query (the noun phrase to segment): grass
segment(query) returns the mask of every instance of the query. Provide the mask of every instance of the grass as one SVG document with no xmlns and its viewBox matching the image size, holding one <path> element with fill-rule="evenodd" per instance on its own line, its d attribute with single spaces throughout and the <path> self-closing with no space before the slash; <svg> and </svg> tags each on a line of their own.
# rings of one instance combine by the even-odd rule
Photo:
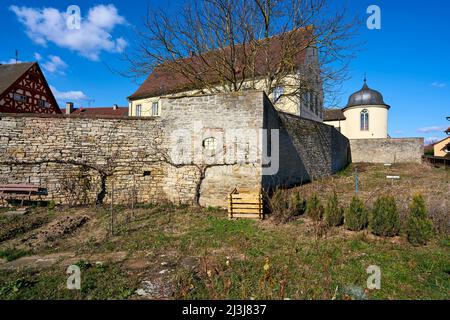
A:
<svg viewBox="0 0 450 320">
<path fill-rule="evenodd" d="M 6 260 L 8 262 L 18 259 L 24 256 L 28 255 L 28 251 L 22 250 L 23 249 L 10 248 L 6 248 L 0 251 L 0 258 L 2 258 Z"/>
<path fill-rule="evenodd" d="M 33 248 L 33 254 L 44 256 L 48 254 L 74 253 L 73 261 L 61 261 L 50 267 L 36 267 L 4 269 L 0 263 L 0 299 L 137 299 L 134 293 L 143 280 L 158 280 L 171 285 L 171 294 L 166 298 L 190 299 L 450 299 L 450 248 L 448 235 L 439 234 L 426 246 L 415 247 L 407 243 L 405 236 L 394 238 L 375 237 L 367 231 L 352 232 L 339 228 L 329 228 L 322 237 L 314 232 L 316 224 L 304 216 L 287 224 L 275 224 L 270 221 L 228 220 L 225 211 L 215 208 L 203 209 L 165 204 L 137 206 L 130 221 L 131 209 L 123 206 L 117 211 L 114 237 L 107 234 L 110 219 L 108 208 L 99 207 L 77 208 L 54 208 L 49 220 L 53 221 L 63 214 L 87 214 L 90 218 L 88 223 L 75 232 L 41 247 Z M 313 190 L 325 197 L 335 184 L 341 185 L 344 191 L 338 192 L 339 199 L 345 198 L 353 180 L 351 168 L 331 181 L 323 180 L 297 188 L 304 195 Z M 81 290 L 68 290 L 66 269 L 69 264 L 79 265 L 82 275 Z M 381 290 L 366 290 L 367 268 L 375 264 L 381 268 Z M 378 187 L 384 181 L 381 174 L 372 173 L 367 166 L 361 173 L 363 199 L 369 190 L 366 184 L 368 177 L 381 176 L 373 184 Z M 33 231 L 26 229 L 0 243 L 1 253 Z M 20 225 L 47 215 L 45 208 L 37 208 L 21 220 Z M 421 188 L 422 171 L 417 171 L 418 178 L 408 171 L 401 171 L 403 176 L 411 175 L 404 183 L 415 179 L 418 183 L 414 188 Z M 107 259 L 122 251 L 127 256 L 123 262 Z M 130 268 L 129 261 L 145 262 L 140 268 Z M 18 221 L 10 221 L 15 230 Z M 160 274 L 162 269 L 169 269 L 168 273 Z M 9 226 L 8 221 L 3 221 L 5 229 Z M 190 259 L 194 262 L 188 265 L 186 259 Z M 409 197 L 405 193 L 398 197 Z M 15 250 L 26 250 L 18 246 Z M 380 171 L 386 168 L 376 167 Z"/>
</svg>

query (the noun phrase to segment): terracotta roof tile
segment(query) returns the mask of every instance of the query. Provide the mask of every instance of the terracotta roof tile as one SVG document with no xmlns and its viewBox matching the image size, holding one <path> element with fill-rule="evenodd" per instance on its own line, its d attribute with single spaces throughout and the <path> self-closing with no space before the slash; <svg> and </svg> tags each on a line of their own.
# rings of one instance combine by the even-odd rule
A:
<svg viewBox="0 0 450 320">
<path fill-rule="evenodd" d="M 346 120 L 346 118 L 343 113 L 341 109 L 325 109 L 324 111 L 323 120 L 325 121 L 329 121 Z"/>
<path fill-rule="evenodd" d="M 200 82 L 197 84 L 190 80 L 185 76 L 180 73 L 171 71 L 169 65 L 163 65 L 154 69 L 138 90 L 129 97 L 130 101 L 138 99 L 164 95 L 188 90 L 192 90 L 201 88 Z M 286 41 L 295 41 L 295 48 L 300 48 L 302 44 L 307 45 L 312 29 L 308 28 L 298 30 L 293 33 L 286 33 L 270 38 L 269 47 L 269 55 L 274 66 L 283 58 L 283 50 L 287 47 L 294 47 L 292 46 L 285 46 Z M 197 72 L 206 74 L 205 78 L 209 84 L 215 84 L 219 83 L 219 76 L 205 65 L 204 60 L 211 64 L 217 57 L 218 51 L 211 51 L 199 56 L 195 56 L 182 59 L 183 63 L 189 64 Z M 256 53 L 255 64 L 255 76 L 261 76 L 267 72 L 267 66 L 264 62 L 266 56 L 261 49 L 261 54 Z M 296 67 L 305 64 L 306 50 L 301 50 L 294 58 L 293 67 Z M 236 54 L 238 58 L 244 60 L 245 47 L 241 46 L 237 46 Z M 238 65 L 236 73 L 242 77 L 243 70 Z M 293 34 L 292 38 L 287 36 Z"/>
<path fill-rule="evenodd" d="M 128 107 L 117 107 L 114 111 L 113 107 L 94 107 L 88 108 L 82 107 L 80 108 L 74 108 L 73 113 L 72 111 L 71 115 L 95 115 L 99 116 L 103 115 L 112 116 L 124 117 L 128 116 Z M 65 109 L 61 109 L 62 113 L 65 114 Z"/>
</svg>

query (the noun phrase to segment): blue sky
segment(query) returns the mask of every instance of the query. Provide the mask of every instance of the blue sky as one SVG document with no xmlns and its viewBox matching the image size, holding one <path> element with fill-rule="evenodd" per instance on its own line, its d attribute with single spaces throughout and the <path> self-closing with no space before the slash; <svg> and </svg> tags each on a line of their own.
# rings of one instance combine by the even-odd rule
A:
<svg viewBox="0 0 450 320">
<path fill-rule="evenodd" d="M 131 6 L 129 1 L 65 1 L 23 0 L 19 1 L 3 0 L 0 6 L 0 39 L 2 43 L 0 51 L 0 61 L 6 63 L 15 56 L 15 50 L 19 49 L 19 59 L 23 61 L 39 61 L 59 101 L 74 100 L 85 106 L 109 106 L 113 104 L 127 105 L 126 97 L 135 91 L 138 84 L 111 71 L 111 69 L 124 70 L 127 66 L 121 59 L 121 54 L 134 39 L 134 28 L 142 23 L 148 6 L 148 0 L 133 1 Z M 381 8 L 381 30 L 370 30 L 362 26 L 359 40 L 364 41 L 363 49 L 358 52 L 350 67 L 350 78 L 342 88 L 341 105 L 344 106 L 349 95 L 360 88 L 365 72 L 370 87 L 380 91 L 391 108 L 389 115 L 389 134 L 394 137 L 422 136 L 428 139 L 445 137 L 442 129 L 450 126 L 445 117 L 450 115 L 450 20 L 448 16 L 450 1 L 442 0 L 414 1 L 400 0 L 349 0 L 351 11 L 364 18 L 368 6 L 374 4 Z M 83 21 L 88 23 L 89 31 L 85 36 L 75 39 L 65 37 L 59 31 L 59 13 L 66 11 L 68 3 L 80 6 Z M 181 2 L 177 0 L 158 1 L 158 6 L 167 8 L 175 14 Z M 57 10 L 47 10 L 45 18 L 49 25 L 38 23 L 42 8 L 53 8 Z"/>
</svg>

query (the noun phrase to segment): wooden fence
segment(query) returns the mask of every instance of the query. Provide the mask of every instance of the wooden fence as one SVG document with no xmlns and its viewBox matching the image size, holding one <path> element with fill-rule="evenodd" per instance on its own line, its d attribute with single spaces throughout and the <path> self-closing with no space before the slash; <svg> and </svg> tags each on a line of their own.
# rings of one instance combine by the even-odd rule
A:
<svg viewBox="0 0 450 320">
<path fill-rule="evenodd" d="M 228 212 L 229 218 L 241 218 L 260 219 L 264 219 L 263 206 L 263 198 L 262 193 L 260 189 L 252 189 L 254 190 L 246 189 L 234 189 L 228 197 L 229 204 L 228 208 Z"/>
</svg>

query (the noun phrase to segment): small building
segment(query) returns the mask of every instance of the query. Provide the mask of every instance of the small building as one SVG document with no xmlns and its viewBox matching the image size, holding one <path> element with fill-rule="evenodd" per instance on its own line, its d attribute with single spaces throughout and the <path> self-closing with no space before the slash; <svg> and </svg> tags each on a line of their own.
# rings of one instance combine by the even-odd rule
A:
<svg viewBox="0 0 450 320">
<path fill-rule="evenodd" d="M 27 63 L 8 64 L 0 65 L 0 113 L 32 113 L 55 114 L 60 114 L 61 112 L 54 96 L 37 62 L 25 62 Z"/>
<path fill-rule="evenodd" d="M 74 108 L 74 104 L 71 102 L 66 102 L 66 108 L 61 111 L 67 115 L 73 115 L 84 116 L 82 115 L 91 116 L 101 116 L 122 117 L 128 117 L 128 107 L 121 107 L 116 104 L 111 107 L 86 107 Z"/>
<path fill-rule="evenodd" d="M 373 139 L 388 138 L 388 113 L 390 106 L 385 103 L 381 93 L 368 87 L 366 80 L 365 78 L 362 89 L 350 95 L 347 105 L 341 109 L 327 109 L 324 113 L 324 123 L 334 126 L 336 128 L 349 139 Z"/>
<path fill-rule="evenodd" d="M 450 137 L 447 137 L 433 144 L 434 156 L 437 157 L 446 157 L 450 158 Z"/>
<path fill-rule="evenodd" d="M 424 152 L 424 139 L 421 137 L 399 138 L 391 138 L 388 134 L 388 114 L 390 106 L 384 102 L 384 98 L 380 92 L 369 87 L 365 78 L 362 88 L 354 93 L 349 97 L 347 105 L 341 109 L 327 109 L 324 113 L 324 123 L 334 127 L 350 140 L 352 161 L 356 163 L 360 162 L 375 163 L 404 163 L 406 162 L 421 163 Z"/>
</svg>

